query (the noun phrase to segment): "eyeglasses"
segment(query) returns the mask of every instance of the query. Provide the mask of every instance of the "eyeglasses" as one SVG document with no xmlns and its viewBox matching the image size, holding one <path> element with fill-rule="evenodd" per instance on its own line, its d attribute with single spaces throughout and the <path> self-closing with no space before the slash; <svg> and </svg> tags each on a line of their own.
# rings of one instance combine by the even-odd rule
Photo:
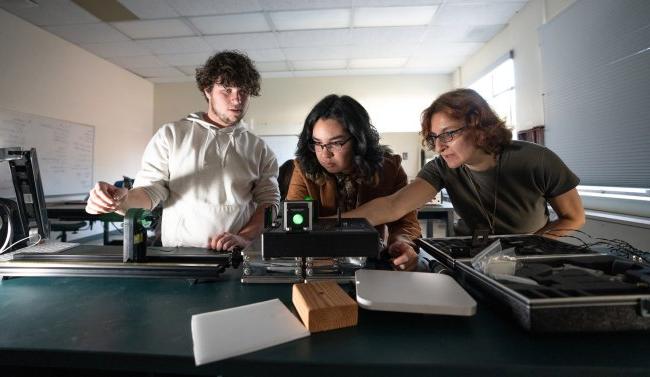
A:
<svg viewBox="0 0 650 377">
<path fill-rule="evenodd" d="M 438 135 L 430 134 L 427 138 L 427 143 L 431 149 L 434 149 L 436 140 L 438 140 L 442 143 L 448 143 L 454 140 L 457 134 L 466 128 L 466 126 L 461 127 L 455 130 L 444 132 Z"/>
<path fill-rule="evenodd" d="M 308 144 L 309 149 L 314 152 L 323 152 L 325 149 L 331 153 L 336 153 L 340 152 L 345 144 L 352 139 L 352 136 L 343 141 L 337 141 L 325 144 L 319 143 L 312 141 Z"/>
</svg>

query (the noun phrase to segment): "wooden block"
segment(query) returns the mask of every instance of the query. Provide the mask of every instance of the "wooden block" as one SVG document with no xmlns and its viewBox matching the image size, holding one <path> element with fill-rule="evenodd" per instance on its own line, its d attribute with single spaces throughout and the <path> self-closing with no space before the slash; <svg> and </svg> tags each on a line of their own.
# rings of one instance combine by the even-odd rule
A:
<svg viewBox="0 0 650 377">
<path fill-rule="evenodd" d="M 292 294 L 292 301 L 300 316 L 304 325 L 312 332 L 324 331 L 346 327 L 355 326 L 358 320 L 358 307 L 356 301 L 349 297 L 345 291 L 334 281 L 317 281 L 319 282 L 302 283 L 293 285 Z"/>
</svg>

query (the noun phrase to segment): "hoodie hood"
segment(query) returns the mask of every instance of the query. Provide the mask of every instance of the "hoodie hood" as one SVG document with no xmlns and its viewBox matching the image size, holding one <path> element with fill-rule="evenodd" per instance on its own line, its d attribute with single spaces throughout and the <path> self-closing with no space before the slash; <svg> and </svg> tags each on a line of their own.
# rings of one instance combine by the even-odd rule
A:
<svg viewBox="0 0 650 377">
<path fill-rule="evenodd" d="M 203 148 L 209 148 L 210 143 L 214 141 L 217 152 L 221 157 L 221 164 L 222 168 L 225 167 L 228 157 L 228 153 L 231 149 L 236 153 L 236 139 L 241 135 L 248 132 L 247 126 L 242 120 L 235 124 L 236 125 L 221 128 L 216 126 L 211 123 L 204 120 L 207 115 L 205 112 L 197 112 L 189 114 L 189 115 L 184 119 L 194 124 L 204 128 L 208 131 L 205 138 Z"/>
<path fill-rule="evenodd" d="M 201 126 L 209 130 L 213 130 L 219 133 L 232 133 L 238 135 L 244 132 L 248 132 L 247 125 L 243 121 L 239 121 L 239 122 L 232 126 L 224 127 L 218 127 L 209 122 L 208 122 L 203 119 L 207 116 L 205 112 L 197 112 L 195 113 L 191 113 L 184 119 L 191 122 L 192 122 Z"/>
</svg>

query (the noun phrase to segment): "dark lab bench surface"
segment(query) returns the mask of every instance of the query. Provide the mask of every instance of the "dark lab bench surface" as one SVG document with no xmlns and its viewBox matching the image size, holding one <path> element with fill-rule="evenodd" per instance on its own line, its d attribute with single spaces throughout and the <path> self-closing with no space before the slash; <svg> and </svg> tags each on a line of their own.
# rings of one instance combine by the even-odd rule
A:
<svg viewBox="0 0 650 377">
<path fill-rule="evenodd" d="M 468 318 L 368 311 L 360 309 L 359 326 L 314 334 L 307 338 L 200 367 L 194 367 L 190 321 L 192 315 L 261 301 L 278 297 L 291 309 L 291 286 L 287 284 L 244 285 L 239 282 L 240 270 L 230 270 L 215 281 L 193 283 L 183 279 L 125 278 L 11 278 L 0 283 L 0 370 L 20 374 L 26 367 L 32 373 L 48 375 L 53 368 L 60 368 L 65 376 L 84 375 L 246 375 L 354 376 L 473 375 L 479 376 L 544 375 L 563 376 L 650 375 L 650 358 L 647 354 L 648 334 L 634 333 L 533 335 L 521 330 L 508 316 L 481 302 L 476 316 Z"/>
</svg>

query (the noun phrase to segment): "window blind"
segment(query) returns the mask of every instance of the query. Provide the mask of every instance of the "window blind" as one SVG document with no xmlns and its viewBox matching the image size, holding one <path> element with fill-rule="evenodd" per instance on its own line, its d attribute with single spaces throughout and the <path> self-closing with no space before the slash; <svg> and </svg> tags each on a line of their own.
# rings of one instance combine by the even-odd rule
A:
<svg viewBox="0 0 650 377">
<path fill-rule="evenodd" d="M 632 187 L 650 187 L 650 0 L 579 0 L 539 29 L 544 91 L 545 135 L 546 145 L 560 156 L 581 179 L 581 185 Z"/>
</svg>

